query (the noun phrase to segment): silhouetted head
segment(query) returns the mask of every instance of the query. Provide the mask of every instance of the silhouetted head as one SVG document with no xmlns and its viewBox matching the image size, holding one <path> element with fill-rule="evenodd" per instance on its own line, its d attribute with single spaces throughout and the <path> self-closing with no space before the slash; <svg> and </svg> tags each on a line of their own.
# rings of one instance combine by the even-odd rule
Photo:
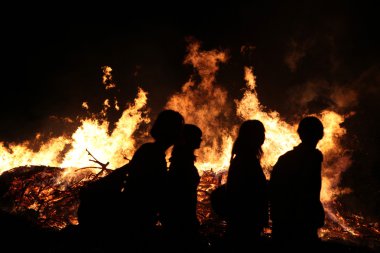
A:
<svg viewBox="0 0 380 253">
<path fill-rule="evenodd" d="M 313 116 L 309 116 L 302 119 L 299 124 L 297 131 L 299 135 L 302 142 L 307 143 L 312 145 L 316 145 L 323 137 L 324 133 L 323 126 L 322 122 L 317 118 Z"/>
<path fill-rule="evenodd" d="M 184 144 L 188 146 L 191 149 L 198 149 L 202 140 L 202 133 L 201 129 L 197 126 L 192 124 L 185 124 L 183 130 L 183 138 Z"/>
<path fill-rule="evenodd" d="M 171 156 L 170 161 L 174 163 L 177 161 L 182 162 L 185 160 L 189 160 L 193 161 L 197 160 L 194 154 L 194 150 L 199 148 L 202 140 L 202 132 L 200 128 L 195 125 L 191 124 L 185 124 L 182 132 L 181 137 L 178 141 L 174 146 Z"/>
<path fill-rule="evenodd" d="M 156 142 L 160 142 L 167 148 L 174 144 L 181 132 L 183 128 L 184 123 L 184 119 L 182 115 L 178 112 L 170 109 L 160 112 L 152 126 L 150 133 L 153 138 L 154 138 Z"/>
<path fill-rule="evenodd" d="M 232 152 L 232 156 L 241 154 L 248 155 L 253 155 L 260 159 L 262 155 L 262 151 L 261 147 L 264 142 L 265 138 L 265 128 L 261 121 L 257 120 L 248 120 L 243 122 L 239 130 L 238 136 L 234 144 Z"/>
</svg>

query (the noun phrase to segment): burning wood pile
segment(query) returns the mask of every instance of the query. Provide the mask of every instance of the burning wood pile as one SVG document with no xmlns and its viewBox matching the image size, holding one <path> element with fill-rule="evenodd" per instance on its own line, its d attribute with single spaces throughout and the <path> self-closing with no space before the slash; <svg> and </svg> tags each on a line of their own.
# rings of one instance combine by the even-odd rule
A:
<svg viewBox="0 0 380 253">
<path fill-rule="evenodd" d="M 71 225 L 78 225 L 77 211 L 80 203 L 79 198 L 79 192 L 81 188 L 86 186 L 89 182 L 96 180 L 108 174 L 111 170 L 99 167 L 97 172 L 85 168 L 76 170 L 77 175 L 70 181 L 57 182 L 57 180 L 66 169 L 57 167 L 41 166 L 22 166 L 6 171 L 0 176 L 0 180 L 2 187 L 2 192 L 0 198 L 0 208 L 4 211 L 24 218 L 28 221 L 42 228 L 61 230 Z M 214 172 L 212 170 L 203 172 L 198 192 L 198 216 L 202 224 L 210 230 L 212 226 L 219 227 L 220 220 L 213 214 L 210 203 L 209 195 L 220 183 L 220 174 Z"/>
<path fill-rule="evenodd" d="M 70 178 L 71 180 L 58 181 L 65 169 L 57 167 L 41 166 L 23 166 L 14 168 L 3 173 L 0 177 L 0 184 L 2 188 L 0 199 L 0 208 L 5 212 L 22 217 L 25 221 L 33 223 L 42 228 L 49 228 L 59 230 L 71 225 L 78 225 L 77 211 L 79 204 L 79 190 L 89 182 L 105 176 L 113 170 L 107 169 L 107 165 L 100 162 L 87 150 L 86 150 L 93 159 L 89 160 L 100 165 L 100 167 L 87 167 L 75 170 L 76 176 Z M 92 169 L 98 168 L 96 174 Z"/>
<path fill-rule="evenodd" d="M 85 168 L 76 170 L 77 175 L 73 181 L 56 182 L 57 180 L 65 170 L 59 167 L 37 166 L 22 166 L 4 172 L 0 177 L 0 184 L 2 188 L 0 200 L 1 205 L 0 207 L 3 212 L 7 212 L 22 219 L 39 228 L 58 231 L 63 230 L 68 227 L 78 225 L 77 211 L 79 206 L 79 193 L 80 189 L 93 180 L 96 180 L 108 174 L 111 170 L 99 167 L 97 172 Z M 336 201 L 333 206 L 325 208 L 327 212 L 326 225 L 321 229 L 320 234 L 323 240 L 338 240 L 356 243 L 360 240 L 362 244 L 370 242 L 378 247 L 380 244 L 379 236 L 380 230 L 378 223 L 367 223 L 362 216 L 348 214 L 340 204 Z M 225 180 L 226 173 L 220 173 L 209 170 L 202 173 L 201 180 L 198 191 L 198 217 L 201 222 L 201 233 L 210 240 L 214 240 L 221 237 L 225 231 L 225 221 L 212 211 L 210 200 L 210 193 Z M 270 226 L 268 230 L 264 231 L 266 236 L 270 237 Z M 334 212 L 330 211 L 330 207 Z"/>
<path fill-rule="evenodd" d="M 134 102 L 126 105 L 122 112 L 116 99 L 104 101 L 102 111 L 78 122 L 79 127 L 71 134 L 66 134 L 43 141 L 39 133 L 34 140 L 19 144 L 0 142 L 2 157 L 0 161 L 0 208 L 5 212 L 21 216 L 42 228 L 59 230 L 78 225 L 77 211 L 79 204 L 79 190 L 89 182 L 106 175 L 113 169 L 123 166 L 126 162 L 126 157 L 131 157 L 138 146 L 147 140 L 148 132 L 142 130 L 150 123 L 147 92 L 139 88 Z M 184 84 L 181 91 L 168 98 L 166 106 L 181 113 L 188 123 L 197 124 L 203 131 L 203 143 L 197 154 L 197 168 L 202 176 L 198 194 L 198 216 L 202 225 L 202 233 L 212 236 L 221 236 L 225 227 L 224 221 L 211 210 L 209 195 L 225 178 L 225 173 L 229 164 L 233 141 L 236 136 L 237 127 L 241 121 L 249 119 L 258 119 L 265 125 L 266 137 L 263 147 L 264 154 L 261 162 L 268 180 L 273 166 L 280 155 L 291 149 L 299 143 L 295 124 L 286 122 L 279 113 L 268 109 L 260 103 L 256 89 L 256 81 L 252 67 L 245 67 L 245 86 L 240 100 L 228 101 L 228 91 L 216 83 L 216 75 L 220 65 L 228 60 L 226 52 L 218 50 L 202 51 L 199 41 L 188 45 L 188 54 L 183 62 L 193 66 L 197 74 Z M 379 223 L 374 222 L 367 224 L 362 217 L 351 214 L 339 205 L 339 196 L 350 193 L 350 189 L 341 188 L 340 183 L 341 176 L 352 164 L 349 148 L 343 145 L 342 140 L 347 131 L 342 125 L 346 118 L 353 116 L 354 112 L 342 114 L 335 112 L 333 106 L 314 114 L 323 122 L 325 134 L 318 147 L 324 155 L 322 188 L 321 197 L 327 216 L 327 224 L 321 231 L 322 238 L 351 238 L 355 240 L 363 235 L 375 238 L 374 243 L 380 244 L 380 234 Z M 106 91 L 115 87 L 110 74 L 111 67 L 103 67 L 103 77 Z M 106 116 L 110 109 L 121 112 L 118 122 L 108 122 Z M 92 156 L 92 161 L 100 165 L 96 167 L 88 167 L 88 155 Z M 95 159 L 85 148 L 91 149 L 99 160 Z M 84 101 L 82 107 L 88 111 L 89 105 Z M 39 148 L 32 148 L 34 142 Z M 110 161 L 104 164 L 98 161 Z M 30 164 L 44 164 L 38 166 Z M 270 236 L 270 227 L 267 232 Z"/>
<path fill-rule="evenodd" d="M 1 197 L 1 208 L 5 211 L 22 217 L 28 221 L 34 223 L 43 228 L 62 229 L 71 224 L 76 226 L 78 223 L 76 215 L 76 211 L 79 205 L 79 201 L 78 196 L 80 188 L 84 186 L 94 175 L 90 172 L 80 173 L 84 176 L 78 178 L 76 181 L 58 183 L 56 180 L 62 172 L 62 168 L 43 166 L 25 166 L 15 168 L 5 172 L 1 176 L 1 181 L 6 191 Z"/>
</svg>

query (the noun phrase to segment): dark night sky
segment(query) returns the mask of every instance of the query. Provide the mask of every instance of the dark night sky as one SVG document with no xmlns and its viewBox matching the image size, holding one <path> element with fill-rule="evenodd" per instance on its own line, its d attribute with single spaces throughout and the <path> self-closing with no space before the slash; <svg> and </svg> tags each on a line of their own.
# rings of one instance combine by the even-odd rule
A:
<svg viewBox="0 0 380 253">
<path fill-rule="evenodd" d="M 380 173 L 378 169 L 379 159 L 378 141 L 380 90 L 380 49 L 378 9 L 373 1 L 315 1 L 265 1 L 238 4 L 238 2 L 207 4 L 199 2 L 183 2 L 176 4 L 151 3 L 132 4 L 127 1 L 123 5 L 73 6 L 15 6 L 2 9 L 10 16 L 1 18 L 2 36 L 1 56 L 2 60 L 1 122 L 0 141 L 19 141 L 28 139 L 35 133 L 46 129 L 50 122 L 49 116 L 70 117 L 85 115 L 81 105 L 84 100 L 95 106 L 105 99 L 101 79 L 101 66 L 107 65 L 113 68 L 113 77 L 119 88 L 125 102 L 134 98 L 139 85 L 150 93 L 149 106 L 156 112 L 164 106 L 167 97 L 179 90 L 193 72 L 192 68 L 182 63 L 186 53 L 186 37 L 191 36 L 201 41 L 204 50 L 225 49 L 229 51 L 230 59 L 221 69 L 217 77 L 218 82 L 229 90 L 232 97 L 238 96 L 243 85 L 243 65 L 253 65 L 257 78 L 259 96 L 261 103 L 289 118 L 297 111 L 298 104 L 288 102 L 296 100 L 310 81 L 323 87 L 316 90 L 324 92 L 340 88 L 344 93 L 353 90 L 357 95 L 355 101 L 336 109 L 340 112 L 356 111 L 356 115 L 345 122 L 350 135 L 349 141 L 355 149 L 357 159 L 352 169 L 346 173 L 346 184 L 356 186 L 359 193 L 373 192 L 371 196 L 379 199 Z M 292 71 L 285 59 L 292 52 L 302 54 Z M 319 109 L 329 103 L 320 94 L 317 101 L 308 105 Z M 239 50 L 244 44 L 256 47 L 250 55 L 242 55 Z M 352 177 L 362 177 L 362 181 L 354 183 Z"/>
</svg>

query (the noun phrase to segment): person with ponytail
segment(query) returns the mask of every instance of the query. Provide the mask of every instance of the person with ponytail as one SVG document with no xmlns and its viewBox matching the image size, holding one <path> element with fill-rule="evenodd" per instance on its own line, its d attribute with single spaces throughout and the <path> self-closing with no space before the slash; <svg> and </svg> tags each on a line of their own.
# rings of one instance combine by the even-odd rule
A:
<svg viewBox="0 0 380 253">
<path fill-rule="evenodd" d="M 238 135 L 233 145 L 230 164 L 228 172 L 226 187 L 229 207 L 226 219 L 227 225 L 226 235 L 231 244 L 232 250 L 243 249 L 248 246 L 252 246 L 252 241 L 259 242 L 261 237 L 261 233 L 268 222 L 267 181 L 262 168 L 260 161 L 263 154 L 262 148 L 265 138 L 265 128 L 261 121 L 257 120 L 248 120 L 243 122 L 240 127 Z"/>
</svg>

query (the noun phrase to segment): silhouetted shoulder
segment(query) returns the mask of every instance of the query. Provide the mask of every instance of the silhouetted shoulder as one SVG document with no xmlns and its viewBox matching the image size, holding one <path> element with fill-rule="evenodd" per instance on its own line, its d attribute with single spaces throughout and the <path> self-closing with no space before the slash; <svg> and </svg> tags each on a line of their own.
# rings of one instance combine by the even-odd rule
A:
<svg viewBox="0 0 380 253">
<path fill-rule="evenodd" d="M 291 151 L 288 151 L 282 155 L 280 157 L 279 155 L 278 161 L 284 160 L 293 156 L 294 156 L 295 153 L 294 150 L 289 150 Z"/>
<path fill-rule="evenodd" d="M 153 143 L 145 143 L 141 145 L 136 151 L 134 155 L 134 156 L 138 156 L 142 154 L 141 153 L 149 152 L 150 150 L 155 149 L 155 146 L 157 146 Z"/>
<path fill-rule="evenodd" d="M 279 157 L 277 162 L 276 165 L 279 164 L 283 163 L 290 160 L 294 160 L 295 156 L 297 156 L 297 153 L 293 150 L 289 150 L 291 151 L 288 151 Z"/>
<path fill-rule="evenodd" d="M 305 159 L 309 159 L 311 158 L 316 161 L 322 162 L 323 160 L 323 155 L 321 151 L 317 149 L 310 149 L 302 147 L 302 145 L 300 145 L 289 151 L 279 157 L 278 162 L 282 162 L 291 160 L 292 161 L 296 162 Z"/>
<path fill-rule="evenodd" d="M 152 154 L 156 154 L 158 151 L 159 150 L 156 144 L 154 143 L 144 143 L 137 149 L 133 156 L 132 161 L 143 159 L 144 159 L 148 158 L 145 156 L 149 156 Z M 159 152 L 162 153 L 164 152 Z"/>
<path fill-rule="evenodd" d="M 319 159 L 322 163 L 323 159 L 323 155 L 321 151 L 317 149 L 315 150 L 316 152 L 315 151 L 317 158 L 318 156 L 318 161 Z"/>
</svg>

